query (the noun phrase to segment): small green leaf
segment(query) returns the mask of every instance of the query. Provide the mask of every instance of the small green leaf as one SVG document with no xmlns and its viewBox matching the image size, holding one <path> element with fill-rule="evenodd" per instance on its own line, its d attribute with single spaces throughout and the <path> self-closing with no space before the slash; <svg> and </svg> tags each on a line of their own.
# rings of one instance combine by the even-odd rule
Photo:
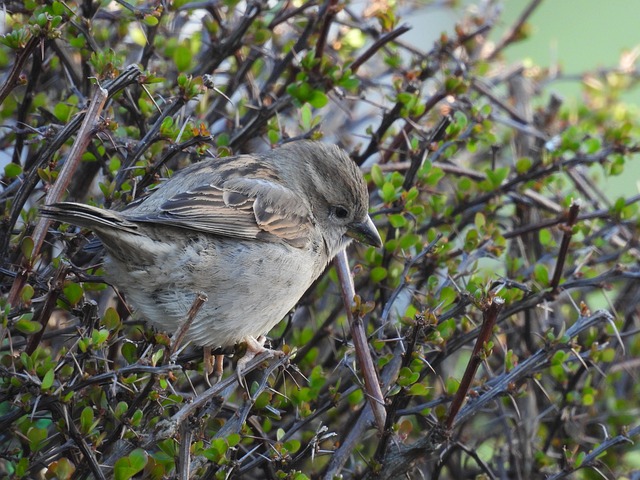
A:
<svg viewBox="0 0 640 480">
<path fill-rule="evenodd" d="M 502 183 L 507 177 L 509 172 L 509 167 L 501 167 L 503 168 L 498 168 L 494 170 L 487 169 L 485 172 L 493 187 L 495 188 L 499 187 Z"/>
<path fill-rule="evenodd" d="M 519 159 L 518 159 L 516 163 L 516 170 L 518 174 L 522 174 L 528 172 L 531 167 L 532 163 L 531 159 L 527 157 L 523 157 Z"/>
<path fill-rule="evenodd" d="M 13 163 L 9 163 L 5 166 L 4 171 L 4 175 L 9 179 L 15 178 L 16 177 L 22 173 L 22 168 L 19 164 Z"/>
<path fill-rule="evenodd" d="M 544 286 L 548 286 L 549 282 L 549 275 L 548 270 L 546 266 L 540 263 L 537 263 L 534 268 L 534 279 L 538 282 Z"/>
<path fill-rule="evenodd" d="M 450 286 L 446 286 L 441 289 L 440 294 L 439 300 L 441 304 L 441 309 L 455 302 L 457 298 L 457 290 Z"/>
<path fill-rule="evenodd" d="M 421 383 L 415 383 L 408 389 L 408 394 L 414 396 L 426 396 L 428 393 L 428 388 L 424 385 Z"/>
<path fill-rule="evenodd" d="M 42 326 L 39 322 L 33 321 L 30 319 L 34 316 L 31 312 L 23 315 L 15 322 L 15 328 L 26 335 L 30 335 L 35 333 L 41 330 Z"/>
<path fill-rule="evenodd" d="M 147 14 L 149 15 L 145 15 L 143 21 L 146 25 L 150 26 L 154 26 L 158 25 L 159 21 L 159 20 L 156 16 Z"/>
<path fill-rule="evenodd" d="M 552 241 L 553 241 L 553 237 L 549 229 L 541 229 L 538 234 L 540 243 L 544 246 L 550 246 Z"/>
<path fill-rule="evenodd" d="M 127 412 L 128 408 L 128 404 L 124 401 L 120 401 L 116 406 L 114 410 L 114 415 L 116 419 L 119 419 Z"/>
<path fill-rule="evenodd" d="M 387 273 L 388 273 L 386 268 L 381 266 L 377 266 L 379 267 L 374 267 L 370 272 L 370 277 L 372 282 L 377 283 L 383 280 L 387 277 Z"/>
<path fill-rule="evenodd" d="M 187 71 L 191 68 L 192 55 L 190 49 L 184 45 L 180 45 L 174 50 L 173 55 L 173 59 L 178 71 L 183 72 Z"/>
<path fill-rule="evenodd" d="M 109 331 L 106 329 L 99 329 L 101 330 L 94 329 L 92 332 L 92 341 L 94 346 L 99 346 L 107 340 L 109 335 Z"/>
<path fill-rule="evenodd" d="M 126 342 L 122 345 L 121 352 L 126 361 L 130 364 L 136 363 L 138 359 L 138 354 L 136 345 L 130 342 Z"/>
<path fill-rule="evenodd" d="M 291 439 L 284 443 L 284 447 L 287 451 L 289 453 L 295 453 L 300 449 L 301 443 L 300 441 L 295 439 Z"/>
<path fill-rule="evenodd" d="M 371 171 L 371 177 L 376 186 L 380 187 L 383 185 L 384 181 L 384 175 L 380 166 L 377 163 L 372 166 Z"/>
<path fill-rule="evenodd" d="M 313 107 L 317 108 L 321 108 L 325 106 L 328 102 L 328 98 L 325 93 L 320 90 L 313 90 L 308 97 L 308 101 Z"/>
<path fill-rule="evenodd" d="M 21 245 L 21 250 L 24 256 L 27 260 L 30 260 L 32 256 L 34 248 L 34 243 L 32 238 L 30 237 L 25 237 L 22 242 Z"/>
<path fill-rule="evenodd" d="M 42 380 L 41 385 L 41 390 L 45 391 L 51 388 L 55 377 L 53 368 L 50 368 L 45 374 Z"/>
<path fill-rule="evenodd" d="M 164 350 L 160 349 L 153 353 L 152 357 L 151 362 L 153 366 L 159 365 L 162 360 L 164 356 Z"/>
<path fill-rule="evenodd" d="M 148 459 L 147 453 L 142 449 L 137 449 L 133 451 L 126 457 L 121 458 L 117 460 L 114 466 L 114 480 L 128 480 L 138 473 L 143 470 L 147 463 Z"/>
<path fill-rule="evenodd" d="M 105 312 L 103 318 L 103 322 L 104 326 L 110 330 L 115 330 L 121 326 L 121 322 L 120 317 L 117 311 L 112 307 L 108 307 Z"/>
<path fill-rule="evenodd" d="M 93 424 L 94 418 L 94 413 L 92 408 L 87 406 L 82 411 L 80 417 L 80 429 L 82 433 L 86 434 L 90 433 Z"/>
<path fill-rule="evenodd" d="M 32 452 L 37 452 L 41 448 L 43 443 L 47 440 L 48 436 L 47 428 L 36 428 L 34 427 L 29 429 L 27 433 L 27 437 L 29 441 L 29 446 Z"/>
<path fill-rule="evenodd" d="M 31 285 L 28 284 L 23 287 L 21 294 L 21 298 L 24 303 L 28 302 L 33 298 L 34 292 L 35 294 L 34 289 Z"/>
<path fill-rule="evenodd" d="M 64 123 L 68 121 L 72 110 L 70 106 L 64 103 L 60 102 L 54 106 L 53 111 L 54 114 L 57 119 Z"/>
<path fill-rule="evenodd" d="M 47 476 L 54 474 L 56 479 L 63 480 L 69 480 L 71 479 L 76 468 L 72 462 L 66 457 L 62 457 L 48 465 L 47 470 Z"/>
<path fill-rule="evenodd" d="M 236 433 L 232 433 L 226 437 L 226 440 L 228 444 L 228 446 L 232 448 L 239 444 L 241 440 L 241 436 L 240 435 Z"/>
<path fill-rule="evenodd" d="M 405 226 L 407 222 L 406 218 L 401 214 L 391 214 L 393 215 L 389 215 L 388 219 L 391 225 L 395 228 L 401 228 Z"/>
<path fill-rule="evenodd" d="M 309 104 L 305 102 L 300 109 L 300 124 L 303 130 L 307 131 L 311 130 L 312 126 L 312 117 L 313 119 L 311 108 Z"/>
<path fill-rule="evenodd" d="M 396 196 L 396 191 L 394 185 L 390 182 L 385 182 L 382 187 L 380 191 L 381 199 L 386 203 L 390 203 L 395 200 Z"/>
<path fill-rule="evenodd" d="M 70 304 L 74 306 L 78 304 L 84 293 L 83 289 L 79 284 L 70 282 L 66 284 L 63 288 L 63 292 L 66 298 Z"/>
</svg>

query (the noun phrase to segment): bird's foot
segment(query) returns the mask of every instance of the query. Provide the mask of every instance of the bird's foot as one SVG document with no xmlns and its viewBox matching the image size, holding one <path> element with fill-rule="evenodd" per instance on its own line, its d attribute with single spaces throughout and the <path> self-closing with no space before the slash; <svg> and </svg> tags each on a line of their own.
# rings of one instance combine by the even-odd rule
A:
<svg viewBox="0 0 640 480">
<path fill-rule="evenodd" d="M 242 373 L 251 360 L 253 360 L 257 355 L 268 352 L 270 357 L 281 357 L 285 355 L 281 350 L 273 350 L 265 347 L 263 347 L 267 337 L 261 336 L 256 339 L 250 335 L 241 340 L 247 345 L 247 349 L 243 357 L 238 362 L 236 372 L 240 384 L 243 385 L 242 377 Z"/>
</svg>

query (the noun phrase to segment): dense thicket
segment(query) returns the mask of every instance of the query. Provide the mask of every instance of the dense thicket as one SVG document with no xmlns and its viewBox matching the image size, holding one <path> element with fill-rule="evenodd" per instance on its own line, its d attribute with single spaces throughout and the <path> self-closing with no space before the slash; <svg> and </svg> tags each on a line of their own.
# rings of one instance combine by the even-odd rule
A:
<svg viewBox="0 0 640 480">
<path fill-rule="evenodd" d="M 637 438 L 639 329 L 638 196 L 626 198 L 602 192 L 603 178 L 612 184 L 636 158 L 639 125 L 636 111 L 621 101 L 621 94 L 635 85 L 637 74 L 633 53 L 623 57 L 619 68 L 585 73 L 583 103 L 569 108 L 549 90 L 556 78 L 543 69 L 505 63 L 502 52 L 522 36 L 529 9 L 500 41 L 488 41 L 501 18 L 492 1 L 467 11 L 457 26 L 432 45 L 412 45 L 402 39 L 412 7 L 394 2 L 153 1 L 4 1 L 0 58 L 0 158 L 3 164 L 0 198 L 0 475 L 15 478 L 336 478 L 553 478 L 621 478 L 639 462 L 630 440 Z M 357 296 L 351 321 L 364 325 L 374 369 L 364 371 L 356 360 L 337 273 L 331 268 L 304 297 L 301 305 L 270 334 L 273 345 L 292 355 L 254 363 L 243 389 L 227 361 L 227 377 L 209 390 L 203 379 L 201 351 L 188 349 L 173 364 L 166 353 L 170 338 L 131 316 L 124 300 L 102 281 L 101 254 L 88 231 L 39 219 L 37 205 L 65 198 L 120 209 L 165 177 L 198 158 L 266 149 L 298 137 L 342 144 L 362 167 L 370 184 L 372 213 L 385 242 L 384 249 L 356 247 L 349 251 Z M 379 377 L 383 404 L 370 399 L 362 373 Z"/>
</svg>

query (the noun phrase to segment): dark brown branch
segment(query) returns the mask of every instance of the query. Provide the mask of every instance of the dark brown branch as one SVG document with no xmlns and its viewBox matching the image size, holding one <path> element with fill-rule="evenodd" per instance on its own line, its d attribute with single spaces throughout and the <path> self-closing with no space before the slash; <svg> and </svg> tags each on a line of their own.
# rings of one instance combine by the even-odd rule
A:
<svg viewBox="0 0 640 480">
<path fill-rule="evenodd" d="M 29 57 L 43 40 L 38 37 L 31 37 L 17 55 L 16 60 L 0 88 L 0 103 L 1 105 L 9 94 L 16 86 L 23 67 Z"/>
<path fill-rule="evenodd" d="M 383 47 L 387 44 L 393 41 L 405 33 L 412 29 L 410 26 L 405 24 L 398 27 L 392 31 L 383 35 L 379 38 L 364 52 L 355 60 L 351 63 L 350 67 L 353 73 L 355 74 L 361 66 L 365 63 L 379 51 Z"/>
<path fill-rule="evenodd" d="M 504 305 L 504 300 L 499 297 L 494 297 L 487 300 L 487 304 L 483 309 L 483 322 L 472 353 L 460 384 L 451 404 L 450 409 L 445 424 L 447 431 L 452 428 L 455 419 L 468 393 L 472 382 L 478 368 L 484 357 L 482 352 L 485 348 L 493 334 L 493 329 L 497 321 L 498 316 Z"/>
<path fill-rule="evenodd" d="M 45 200 L 45 205 L 60 201 L 76 170 L 98 124 L 101 113 L 108 96 L 107 90 L 98 86 L 85 115 L 77 137 L 55 183 L 49 191 Z M 32 260 L 38 256 L 49 226 L 53 220 L 41 216 L 32 236 L 33 241 Z M 15 306 L 29 273 L 31 260 L 27 260 L 19 271 L 8 297 L 8 302 Z M 0 332 L 0 344 L 5 336 Z"/>
<path fill-rule="evenodd" d="M 574 201 L 571 205 L 567 217 L 566 226 L 565 226 L 557 260 L 553 276 L 550 285 L 552 294 L 557 294 L 558 288 L 562 275 L 571 239 L 573 235 L 573 227 L 579 214 L 580 206 L 579 202 Z"/>
</svg>

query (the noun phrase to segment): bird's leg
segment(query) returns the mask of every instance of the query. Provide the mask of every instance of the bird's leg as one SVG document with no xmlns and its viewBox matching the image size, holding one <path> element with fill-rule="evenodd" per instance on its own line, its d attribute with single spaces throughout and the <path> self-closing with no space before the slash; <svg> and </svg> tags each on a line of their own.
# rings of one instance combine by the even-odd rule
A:
<svg viewBox="0 0 640 480">
<path fill-rule="evenodd" d="M 213 386 L 212 385 L 209 378 L 212 373 L 214 374 L 214 384 L 219 382 L 222 378 L 223 374 L 224 360 L 224 355 L 220 354 L 216 355 L 212 355 L 211 351 L 211 347 L 204 347 L 203 352 L 204 356 L 203 360 L 203 364 L 204 376 L 206 381 L 209 386 Z"/>
</svg>

